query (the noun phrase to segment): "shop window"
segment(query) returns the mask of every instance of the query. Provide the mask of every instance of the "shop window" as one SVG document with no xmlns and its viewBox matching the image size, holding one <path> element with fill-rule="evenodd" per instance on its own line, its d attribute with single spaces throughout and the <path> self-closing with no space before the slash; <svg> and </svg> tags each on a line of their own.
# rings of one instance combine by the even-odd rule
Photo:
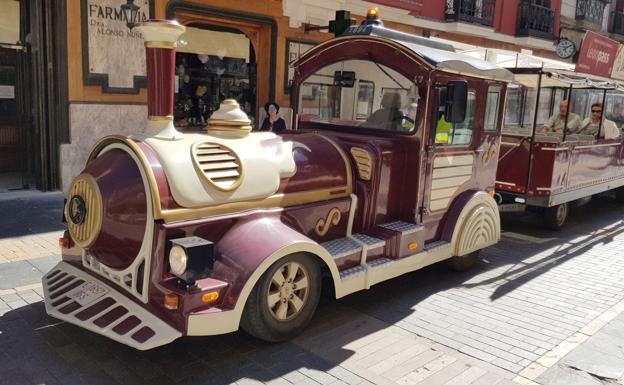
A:
<svg viewBox="0 0 624 385">
<path fill-rule="evenodd" d="M 241 107 L 251 119 L 254 127 L 256 116 L 256 74 L 255 53 L 249 39 L 240 31 L 221 28 L 205 28 L 187 27 L 186 32 L 180 37 L 176 55 L 176 88 L 174 117 L 176 126 L 189 130 L 203 128 L 211 114 L 218 109 L 221 102 L 226 99 L 236 99 Z"/>
<path fill-rule="evenodd" d="M 358 83 L 358 95 L 356 109 L 356 120 L 364 120 L 368 118 L 372 113 L 373 108 L 374 92 L 374 83 L 370 81 L 360 80 Z"/>
<path fill-rule="evenodd" d="M 301 88 L 302 99 L 300 112 L 305 115 L 313 115 L 318 119 L 324 121 L 329 121 L 340 118 L 340 99 L 341 95 L 339 86 L 335 86 L 328 84 L 304 82 Z"/>
</svg>

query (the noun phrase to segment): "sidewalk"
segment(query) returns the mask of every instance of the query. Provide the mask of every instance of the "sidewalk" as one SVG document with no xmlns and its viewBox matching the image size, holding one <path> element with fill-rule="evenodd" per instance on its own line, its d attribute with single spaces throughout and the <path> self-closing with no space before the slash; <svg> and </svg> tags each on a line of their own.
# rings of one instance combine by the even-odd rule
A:
<svg viewBox="0 0 624 385">
<path fill-rule="evenodd" d="M 64 196 L 61 192 L 44 193 L 33 191 L 21 191 L 0 194 L 0 212 L 2 216 L 0 222 L 0 315 L 10 309 L 15 309 L 41 300 L 41 277 L 55 265 L 60 259 L 60 250 L 58 244 L 58 239 L 65 227 L 61 220 Z"/>
<path fill-rule="evenodd" d="M 546 385 L 620 385 L 624 384 L 624 314 L 620 314 L 603 327 L 599 331 L 573 350 L 537 379 L 538 383 Z"/>
<path fill-rule="evenodd" d="M 624 207 L 605 197 L 573 213 L 569 227 L 558 233 L 541 230 L 523 219 L 505 221 L 502 242 L 483 251 L 481 263 L 469 272 L 457 274 L 438 264 L 395 279 L 337 301 L 323 302 L 308 330 L 292 341 L 278 345 L 264 344 L 240 332 L 216 337 L 185 337 L 149 352 L 140 352 L 47 316 L 41 298 L 40 277 L 59 260 L 57 238 L 65 228 L 59 220 L 63 202 L 62 193 L 7 197 L 0 194 L 0 270 L 0 384 L 117 384 L 248 384 L 365 385 L 373 384 L 420 385 L 624 385 L 624 220 Z"/>
</svg>

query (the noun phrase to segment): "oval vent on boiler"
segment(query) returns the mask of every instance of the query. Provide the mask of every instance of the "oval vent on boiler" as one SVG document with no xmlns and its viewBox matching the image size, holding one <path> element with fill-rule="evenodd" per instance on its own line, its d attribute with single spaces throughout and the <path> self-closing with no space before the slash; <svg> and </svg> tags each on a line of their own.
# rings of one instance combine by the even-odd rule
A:
<svg viewBox="0 0 624 385">
<path fill-rule="evenodd" d="M 241 162 L 236 153 L 227 147 L 221 144 L 209 142 L 201 142 L 195 144 L 192 148 L 192 155 L 195 166 L 208 183 L 217 189 L 223 191 L 230 191 L 236 189 L 242 181 L 243 173 Z"/>
</svg>

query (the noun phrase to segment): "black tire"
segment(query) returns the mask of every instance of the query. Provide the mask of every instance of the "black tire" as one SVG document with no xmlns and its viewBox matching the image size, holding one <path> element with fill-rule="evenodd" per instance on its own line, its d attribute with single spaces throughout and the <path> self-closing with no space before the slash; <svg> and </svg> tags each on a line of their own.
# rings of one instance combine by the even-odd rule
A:
<svg viewBox="0 0 624 385">
<path fill-rule="evenodd" d="M 448 264 L 451 269 L 455 271 L 461 272 L 462 271 L 466 271 L 470 269 L 477 263 L 480 251 L 480 249 L 471 253 L 461 256 L 454 256 L 448 260 Z"/>
<path fill-rule="evenodd" d="M 563 203 L 552 207 L 544 208 L 544 223 L 545 227 L 552 230 L 557 231 L 561 230 L 565 225 L 567 221 L 569 214 L 569 207 L 568 203 Z"/>
<path fill-rule="evenodd" d="M 244 331 L 257 338 L 269 342 L 278 342 L 290 339 L 301 333 L 311 320 L 318 304 L 321 292 L 321 274 L 319 264 L 311 257 L 304 254 L 294 254 L 283 258 L 273 264 L 261 277 L 252 291 L 246 303 L 241 321 L 241 326 Z M 302 282 L 303 277 L 307 277 L 307 288 L 296 288 L 296 282 Z M 297 270 L 295 278 L 289 282 L 289 269 Z M 276 282 L 275 277 L 279 277 L 284 278 L 283 285 L 279 286 Z M 271 307 L 269 301 L 270 296 L 272 301 L 279 298 Z M 295 284 L 295 288 L 288 285 Z M 299 303 L 301 307 L 297 309 Z"/>
<path fill-rule="evenodd" d="M 620 203 L 624 203 L 624 186 L 623 186 L 615 189 L 615 197 L 617 202 Z"/>
</svg>

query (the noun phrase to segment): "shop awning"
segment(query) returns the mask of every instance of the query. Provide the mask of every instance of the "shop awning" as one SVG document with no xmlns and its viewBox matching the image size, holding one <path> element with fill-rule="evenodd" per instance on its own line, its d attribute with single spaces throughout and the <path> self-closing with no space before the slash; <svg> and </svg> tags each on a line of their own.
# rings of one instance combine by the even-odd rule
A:
<svg viewBox="0 0 624 385">
<path fill-rule="evenodd" d="M 179 38 L 176 50 L 179 52 L 192 53 L 202 55 L 216 56 L 221 58 L 226 57 L 243 59 L 249 63 L 251 44 L 249 39 L 243 34 L 209 30 L 192 27 L 186 27 L 186 31 Z"/>
</svg>

